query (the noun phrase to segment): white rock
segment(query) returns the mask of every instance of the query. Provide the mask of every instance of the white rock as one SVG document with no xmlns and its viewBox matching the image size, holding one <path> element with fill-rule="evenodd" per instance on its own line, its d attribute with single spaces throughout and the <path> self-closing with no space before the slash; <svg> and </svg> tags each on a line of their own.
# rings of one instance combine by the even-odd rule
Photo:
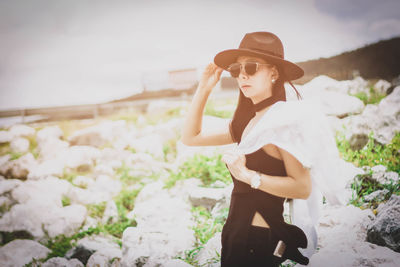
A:
<svg viewBox="0 0 400 267">
<path fill-rule="evenodd" d="M 148 153 L 161 160 L 164 156 L 163 147 L 163 141 L 162 137 L 158 134 L 152 134 L 138 138 L 130 140 L 129 146 L 133 148 L 138 152 Z"/>
<path fill-rule="evenodd" d="M 391 87 L 391 84 L 385 80 L 380 79 L 379 81 L 375 83 L 374 88 L 379 94 L 386 94 L 387 90 Z"/>
<path fill-rule="evenodd" d="M 82 204 L 82 205 L 95 204 L 100 204 L 101 202 L 105 202 L 110 200 L 113 198 L 112 197 L 109 192 L 95 191 L 88 189 L 84 189 L 76 187 L 72 187 L 68 192 L 66 196 L 71 200 L 71 203 Z"/>
<path fill-rule="evenodd" d="M 37 136 L 36 139 L 39 146 L 40 146 L 40 144 L 49 140 L 50 139 L 60 139 L 63 135 L 63 133 L 60 127 L 58 126 L 46 126 L 46 127 L 38 131 L 36 135 Z"/>
<path fill-rule="evenodd" d="M 182 180 L 178 180 L 173 187 L 168 190 L 172 197 L 173 196 L 178 197 L 186 201 L 189 201 L 189 196 L 192 191 L 199 186 L 203 184 L 202 183 L 200 179 L 196 178 L 192 177 L 194 178 L 190 178 Z"/>
<path fill-rule="evenodd" d="M 200 251 L 197 255 L 196 258 L 197 259 L 200 266 L 206 266 L 206 264 L 209 264 L 214 262 L 215 260 L 220 258 L 222 245 L 221 247 L 221 232 L 217 232 L 212 238 L 211 237 L 205 245 Z"/>
<path fill-rule="evenodd" d="M 13 138 L 12 134 L 8 131 L 2 130 L 0 130 L 0 143 L 4 143 L 11 142 L 11 141 Z"/>
<path fill-rule="evenodd" d="M 377 172 L 372 174 L 372 179 L 380 183 L 381 184 L 388 184 L 392 183 L 394 184 L 398 183 L 399 179 L 399 177 L 398 173 L 392 171 L 390 172 Z"/>
<path fill-rule="evenodd" d="M 2 165 L 0 167 L 0 174 L 1 174 L 8 177 L 22 179 L 26 179 L 30 171 L 30 170 L 34 169 L 37 165 L 37 163 L 35 159 L 31 153 L 28 153 L 24 155 L 15 160 L 11 160 L 7 161 Z M 6 157 L 5 157 L 1 159 L 3 161 L 8 158 Z"/>
<path fill-rule="evenodd" d="M 21 124 L 16 124 L 12 126 L 11 126 L 9 130 L 9 131 L 13 138 L 20 137 L 29 137 L 35 135 L 35 129 L 29 126 Z"/>
<path fill-rule="evenodd" d="M 360 114 L 363 110 L 365 106 L 361 100 L 356 97 L 351 96 L 340 93 L 326 91 L 314 96 L 307 97 L 307 99 L 313 99 L 321 103 L 322 111 L 323 109 L 324 114 L 328 115 L 332 115 L 340 117 L 346 116 L 350 114 Z"/>
<path fill-rule="evenodd" d="M 74 185 L 83 188 L 88 188 L 88 187 L 93 185 L 96 182 L 91 178 L 86 176 L 78 175 L 77 178 L 76 176 L 72 182 Z"/>
<path fill-rule="evenodd" d="M 122 149 L 126 146 L 126 142 L 120 142 L 134 136 L 130 136 L 131 132 L 129 131 L 125 120 L 119 120 L 117 121 L 104 121 L 97 125 L 86 128 L 75 132 L 70 136 L 68 140 L 73 145 L 86 146 L 93 146 L 99 148 L 109 144 L 118 143 L 117 148 Z"/>
<path fill-rule="evenodd" d="M 370 94 L 368 86 L 368 82 L 361 77 L 359 76 L 351 80 L 351 81 L 348 85 L 349 88 L 348 91 L 349 94 L 355 94 L 363 92 L 367 94 L 368 95 Z"/>
<path fill-rule="evenodd" d="M 193 266 L 187 263 L 182 260 L 178 259 L 173 259 L 163 262 L 159 263 L 163 265 L 160 266 L 171 267 L 189 267 Z"/>
<path fill-rule="evenodd" d="M 108 250 L 106 251 L 113 250 L 118 250 L 120 254 L 120 249 L 120 248 L 118 244 L 114 242 L 110 239 L 102 236 L 92 235 L 94 236 L 88 236 L 81 239 L 77 241 L 77 246 L 82 246 L 90 250 L 97 251 Z M 119 254 L 118 254 L 119 257 L 121 255 Z"/>
<path fill-rule="evenodd" d="M 87 188 L 93 191 L 104 192 L 108 192 L 111 196 L 115 196 L 119 194 L 119 193 L 122 189 L 122 185 L 120 181 L 112 178 L 106 175 L 101 175 L 97 177 L 94 183 Z"/>
<path fill-rule="evenodd" d="M 327 90 L 332 91 L 339 91 L 343 93 L 344 93 L 338 81 L 325 75 L 319 75 L 307 83 L 303 85 L 304 87 L 303 91 L 304 93 L 315 94 L 317 90 L 318 91 L 323 91 Z M 346 92 L 347 94 L 347 89 Z"/>
<path fill-rule="evenodd" d="M 122 266 L 131 266 L 139 262 L 148 263 L 151 267 L 151 262 L 164 262 L 178 255 L 182 255 L 186 249 L 193 246 L 195 241 L 192 228 L 194 224 L 191 213 L 191 206 L 181 198 L 173 196 L 165 189 L 163 189 L 163 184 L 160 180 L 146 185 L 138 195 L 135 202 L 135 207 L 133 211 L 134 217 L 138 224 L 137 227 L 130 227 L 125 230 L 123 234 L 123 249 Z M 156 212 L 157 216 L 153 216 Z"/>
<path fill-rule="evenodd" d="M 102 222 L 103 224 L 114 223 L 118 221 L 118 210 L 116 205 L 114 201 L 108 201 L 102 218 Z"/>
<path fill-rule="evenodd" d="M 94 176 L 103 175 L 113 176 L 114 174 L 114 170 L 112 166 L 111 165 L 99 164 L 101 165 L 96 165 L 93 171 L 93 174 Z"/>
<path fill-rule="evenodd" d="M 48 253 L 50 253 L 50 250 L 37 242 L 30 240 L 21 240 L 17 239 L 8 243 L 0 248 L 0 261 L 3 267 L 19 267 L 29 263 L 34 259 L 38 260 L 47 257 Z"/>
<path fill-rule="evenodd" d="M 48 233 L 51 238 L 55 237 L 62 234 L 66 236 L 70 236 L 77 232 L 77 231 L 82 225 L 85 220 L 86 214 L 87 214 L 87 210 L 85 206 L 73 204 L 59 209 L 54 209 L 52 214 L 46 218 L 47 220 L 43 222 L 44 226 Z"/>
<path fill-rule="evenodd" d="M 386 166 L 382 165 L 376 165 L 372 167 L 371 170 L 375 173 L 386 172 L 387 169 Z"/>
<path fill-rule="evenodd" d="M 136 227 L 129 227 L 124 230 L 122 241 L 123 245 L 122 266 L 132 266 L 137 262 L 144 258 L 145 262 L 149 261 L 164 262 L 169 260 L 178 255 L 183 256 L 183 251 L 189 247 L 193 247 L 194 243 L 194 239 L 190 238 L 194 234 L 184 229 L 175 229 L 169 233 L 164 231 L 147 229 L 147 230 Z"/>
<path fill-rule="evenodd" d="M 30 145 L 29 140 L 26 139 L 21 137 L 20 137 L 13 139 L 10 143 L 10 147 L 13 152 L 21 153 L 25 153 L 29 151 L 29 149 Z"/>
<path fill-rule="evenodd" d="M 381 114 L 387 116 L 394 116 L 397 121 L 399 120 L 399 112 L 400 108 L 398 104 L 399 102 L 400 104 L 400 86 L 396 86 L 398 87 L 395 87 L 391 94 L 390 94 L 383 99 L 382 99 L 378 105 Z"/>
<path fill-rule="evenodd" d="M 65 159 L 65 166 L 72 169 L 85 168 L 91 168 L 95 164 L 96 160 L 100 155 L 100 151 L 98 149 L 88 146 L 72 146 L 67 150 L 59 156 Z"/>
<path fill-rule="evenodd" d="M 366 230 L 368 225 L 375 217 L 370 209 L 362 210 L 353 206 L 333 206 L 326 204 L 324 207 L 322 216 L 321 216 L 317 230 L 319 237 L 319 249 L 310 259 L 308 266 L 387 266 L 395 266 L 399 258 L 398 254 L 385 247 L 382 247 L 366 242 Z M 335 261 L 331 262 L 334 257 Z M 295 266 L 303 266 L 299 264 Z"/>
<path fill-rule="evenodd" d="M 17 179 L 7 179 L 3 180 L 0 180 L 0 195 L 4 194 L 5 193 L 9 192 L 15 188 L 23 183 L 23 182 Z"/>
<path fill-rule="evenodd" d="M 12 192 L 12 197 L 20 203 L 27 203 L 34 200 L 45 203 L 47 202 L 62 208 L 62 196 L 67 194 L 70 189 L 71 185 L 67 181 L 63 180 L 53 177 L 49 177 L 43 180 L 33 181 L 29 180 L 21 184 L 16 188 Z"/>
<path fill-rule="evenodd" d="M 32 234 L 36 238 L 41 238 L 45 235 L 43 231 L 44 230 L 48 232 L 50 237 L 54 237 L 58 235 L 63 234 L 68 236 L 76 232 L 85 220 L 86 213 L 86 209 L 84 206 L 76 205 L 72 205 L 60 208 L 51 203 L 42 203 L 35 200 L 24 204 L 17 204 L 12 207 L 9 212 L 3 215 L 0 219 L 0 231 L 11 232 L 24 230 Z"/>
<path fill-rule="evenodd" d="M 51 138 L 46 140 L 45 140 L 38 144 L 39 155 L 39 159 L 42 161 L 51 160 L 56 158 L 59 157 L 60 153 L 61 153 L 67 150 L 69 146 L 69 143 L 65 141 L 60 140 L 60 139 Z"/>
<path fill-rule="evenodd" d="M 86 267 L 93 267 L 106 266 L 113 267 L 111 266 L 119 267 L 122 256 L 122 253 L 120 249 L 103 249 L 99 251 L 97 251 L 91 255 L 87 262 Z M 109 263 L 112 261 L 112 264 Z"/>
<path fill-rule="evenodd" d="M 64 169 L 65 165 L 63 160 L 58 158 L 51 158 L 37 164 L 29 170 L 29 173 L 27 177 L 30 180 L 37 180 L 44 179 L 50 176 L 62 177 L 64 173 Z"/>
<path fill-rule="evenodd" d="M 77 259 L 73 258 L 68 260 L 68 259 L 61 257 L 53 257 L 41 265 L 41 267 L 61 267 L 59 266 L 66 267 L 84 267 L 83 263 L 82 263 Z"/>
<path fill-rule="evenodd" d="M 219 202 L 224 202 L 225 200 L 225 190 L 220 188 L 213 188 L 197 187 L 190 193 L 189 198 L 190 201 L 193 206 L 202 206 L 206 207 L 209 211 Z"/>
</svg>

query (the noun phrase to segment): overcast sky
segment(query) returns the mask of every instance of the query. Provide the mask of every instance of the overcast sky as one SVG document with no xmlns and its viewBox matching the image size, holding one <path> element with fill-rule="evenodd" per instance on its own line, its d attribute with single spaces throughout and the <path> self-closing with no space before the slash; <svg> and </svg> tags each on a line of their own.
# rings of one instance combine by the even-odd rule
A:
<svg viewBox="0 0 400 267">
<path fill-rule="evenodd" d="M 270 31 L 278 35 L 284 44 L 286 59 L 296 62 L 323 57 L 328 57 L 378 41 L 400 35 L 400 0 L 280 0 L 244 0 L 238 1 L 212 0 L 146 0 L 142 1 L 48 0 L 0 0 L 0 109 L 95 102 L 127 96 L 140 90 L 142 73 L 151 70 L 164 70 L 203 66 L 212 61 L 215 54 L 225 49 L 236 48 L 246 32 L 261 31 Z"/>
</svg>

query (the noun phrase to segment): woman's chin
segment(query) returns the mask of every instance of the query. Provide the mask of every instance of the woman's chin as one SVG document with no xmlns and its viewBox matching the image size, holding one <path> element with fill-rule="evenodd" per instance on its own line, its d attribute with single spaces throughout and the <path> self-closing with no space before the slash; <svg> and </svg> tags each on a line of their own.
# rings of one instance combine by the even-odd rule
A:
<svg viewBox="0 0 400 267">
<path fill-rule="evenodd" d="M 252 94 L 248 91 L 244 90 L 242 90 L 242 94 L 243 93 L 245 97 L 250 98 L 252 98 L 254 94 Z"/>
</svg>

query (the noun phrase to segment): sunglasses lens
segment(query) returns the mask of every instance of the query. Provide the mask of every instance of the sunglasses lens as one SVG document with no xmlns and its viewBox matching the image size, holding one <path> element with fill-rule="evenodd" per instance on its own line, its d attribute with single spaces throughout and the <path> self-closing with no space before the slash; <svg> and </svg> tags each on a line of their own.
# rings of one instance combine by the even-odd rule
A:
<svg viewBox="0 0 400 267">
<path fill-rule="evenodd" d="M 230 71 L 231 76 L 235 78 L 239 76 L 240 72 L 241 65 L 238 63 L 233 63 L 235 64 L 231 64 L 228 68 L 229 73 Z"/>
<path fill-rule="evenodd" d="M 252 75 L 256 73 L 257 69 L 257 63 L 251 62 L 247 62 L 246 64 L 245 62 L 245 67 L 244 67 L 246 72 L 248 75 Z"/>
</svg>

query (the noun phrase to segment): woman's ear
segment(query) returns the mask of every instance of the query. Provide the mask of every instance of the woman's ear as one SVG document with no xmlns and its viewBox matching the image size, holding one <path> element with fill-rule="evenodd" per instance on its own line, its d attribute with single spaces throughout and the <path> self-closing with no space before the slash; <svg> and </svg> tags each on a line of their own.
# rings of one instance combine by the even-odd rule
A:
<svg viewBox="0 0 400 267">
<path fill-rule="evenodd" d="M 277 68 L 275 67 L 277 66 L 273 66 L 272 69 L 272 74 L 271 78 L 275 80 L 275 81 L 279 79 L 279 72 Z"/>
</svg>

